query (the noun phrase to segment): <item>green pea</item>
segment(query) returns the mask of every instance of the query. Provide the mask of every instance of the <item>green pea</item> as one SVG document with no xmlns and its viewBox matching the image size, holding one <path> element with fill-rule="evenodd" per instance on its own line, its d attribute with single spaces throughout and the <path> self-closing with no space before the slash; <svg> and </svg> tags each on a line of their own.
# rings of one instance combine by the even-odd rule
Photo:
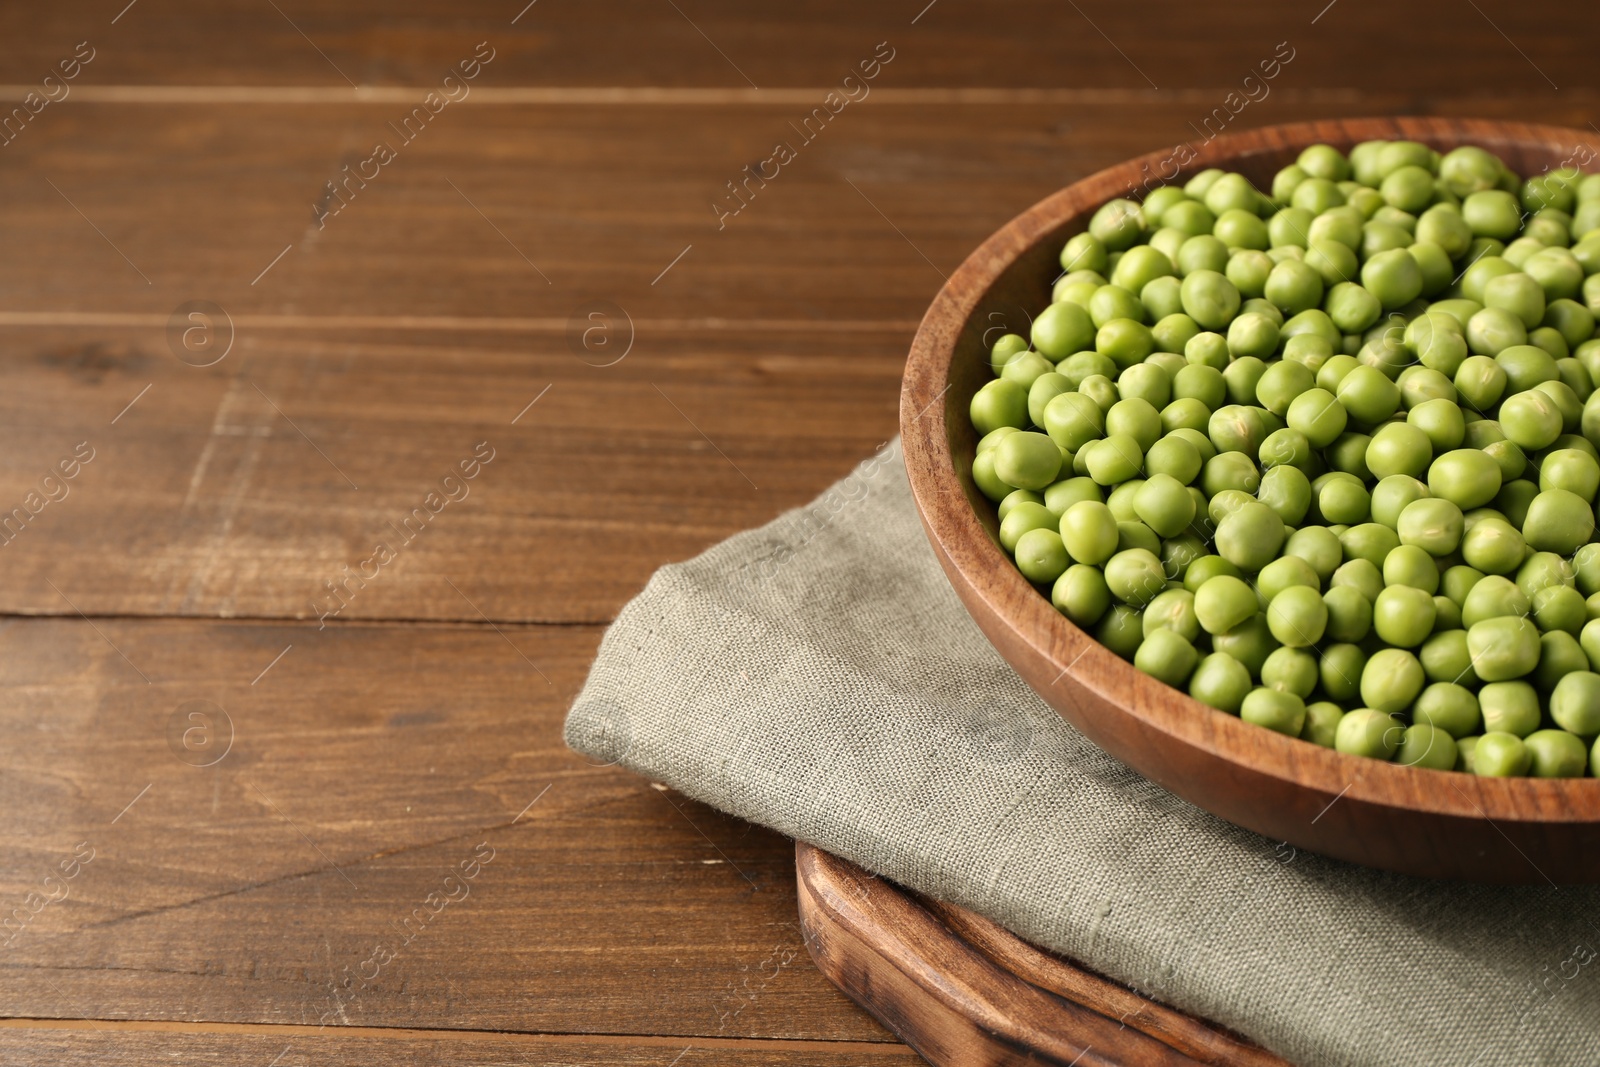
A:
<svg viewBox="0 0 1600 1067">
<path fill-rule="evenodd" d="M 994 472 L 993 461 L 993 449 L 977 453 L 972 463 L 971 472 L 974 483 L 987 498 L 998 503 L 1013 491 L 1012 487 L 1001 481 Z"/>
<path fill-rule="evenodd" d="M 1467 338 L 1469 347 L 1474 353 L 1495 355 L 1507 348 L 1528 344 L 1528 331 L 1518 316 L 1501 308 L 1486 307 L 1469 318 L 1467 326 Z"/>
<path fill-rule="evenodd" d="M 1361 592 L 1351 586 L 1337 586 L 1329 589 L 1323 598 L 1327 616 L 1325 634 L 1337 642 L 1350 643 L 1364 639 L 1370 631 L 1373 613 L 1372 604 Z"/>
<path fill-rule="evenodd" d="M 1523 262 L 1523 271 L 1537 283 L 1547 304 L 1559 300 L 1569 300 L 1580 293 L 1585 274 L 1584 268 L 1572 252 L 1563 247 L 1546 247 L 1537 251 Z M 1548 221 L 1558 228 L 1561 224 L 1553 219 Z M 1566 233 L 1559 233 L 1560 238 L 1566 238 Z M 1541 323 L 1528 324 L 1535 327 Z"/>
<path fill-rule="evenodd" d="M 1389 418 L 1398 409 L 1401 399 L 1399 387 L 1381 372 L 1370 367 L 1357 365 L 1340 379 L 1335 392 L 1338 400 L 1351 417 L 1370 425 L 1375 425 Z"/>
<path fill-rule="evenodd" d="M 1365 330 L 1377 322 L 1382 313 L 1383 307 L 1378 297 L 1362 286 L 1353 282 L 1338 282 L 1328 290 L 1324 303 L 1324 309 L 1337 327 L 1347 333 L 1358 333 Z"/>
<path fill-rule="evenodd" d="M 1399 546 L 1399 539 L 1395 531 L 1381 524 L 1368 522 L 1351 526 L 1340 538 L 1346 557 L 1352 559 L 1358 558 L 1365 559 L 1379 566 L 1390 551 Z"/>
<path fill-rule="evenodd" d="M 1292 648 L 1301 648 L 1315 645 L 1322 638 L 1328 619 L 1328 610 L 1316 588 L 1296 585 L 1285 589 L 1272 599 L 1267 612 L 1268 625 L 1274 637 L 1283 644 Z"/>
<path fill-rule="evenodd" d="M 1069 619 L 1080 627 L 1091 627 L 1104 616 L 1111 603 L 1111 595 L 1100 568 L 1084 564 L 1074 564 L 1066 569 L 1052 587 L 1051 603 Z"/>
<path fill-rule="evenodd" d="M 1190 680 L 1189 694 L 1202 703 L 1228 713 L 1237 714 L 1245 698 L 1253 688 L 1250 671 L 1241 663 L 1226 653 L 1213 652 L 1200 661 Z"/>
<path fill-rule="evenodd" d="M 1206 582 L 1221 575 L 1228 575 L 1235 578 L 1243 577 L 1240 570 L 1220 556 L 1204 555 L 1193 561 L 1183 572 L 1183 587 L 1193 593 L 1197 593 Z"/>
<path fill-rule="evenodd" d="M 1069 561 L 1060 536 L 1053 530 L 1043 528 L 1030 530 L 1018 538 L 1014 553 L 1018 569 L 1031 581 L 1041 584 L 1052 584 L 1067 568 Z"/>
<path fill-rule="evenodd" d="M 1075 561 L 1085 564 L 1101 564 L 1109 560 L 1116 550 L 1118 542 L 1117 520 L 1108 505 L 1092 500 L 1086 500 L 1071 504 L 1061 516 L 1059 526 L 1060 534 L 1067 552 Z"/>
<path fill-rule="evenodd" d="M 1399 747 L 1405 728 L 1392 716 L 1375 708 L 1358 708 L 1345 714 L 1336 727 L 1334 748 L 1348 754 L 1386 760 L 1391 759 Z"/>
<path fill-rule="evenodd" d="M 1502 166 L 1500 161 L 1489 152 L 1476 146 L 1462 146 L 1442 155 L 1439 164 L 1439 183 L 1457 196 L 1465 198 L 1474 193 L 1496 188 Z"/>
<path fill-rule="evenodd" d="M 1279 645 L 1271 633 L 1263 614 L 1258 614 L 1231 630 L 1212 636 L 1213 649 L 1231 655 L 1250 669 L 1253 675 L 1259 675 L 1267 658 Z"/>
<path fill-rule="evenodd" d="M 1097 288 L 1088 302 L 1087 309 L 1094 327 L 1098 328 L 1115 319 L 1126 318 L 1142 323 L 1147 315 L 1146 308 L 1135 293 L 1117 285 L 1107 284 Z"/>
<path fill-rule="evenodd" d="M 1050 438 L 1059 446 L 1075 452 L 1102 436 L 1105 429 L 1105 415 L 1090 397 L 1080 392 L 1067 392 L 1051 398 L 1043 407 L 1041 424 Z"/>
<path fill-rule="evenodd" d="M 1538 729 L 1541 717 L 1538 695 L 1533 686 L 1525 681 L 1499 681 L 1484 685 L 1477 695 L 1486 732 L 1502 732 L 1524 737 Z"/>
<path fill-rule="evenodd" d="M 1258 499 L 1278 515 L 1285 525 L 1296 525 L 1302 521 L 1309 510 L 1312 494 L 1310 483 L 1303 472 L 1294 466 L 1278 466 L 1269 470 L 1262 476 L 1258 490 Z"/>
<path fill-rule="evenodd" d="M 1114 604 L 1097 625 L 1094 634 L 1098 641 L 1119 656 L 1130 661 L 1143 642 L 1139 610 L 1124 604 Z"/>
<path fill-rule="evenodd" d="M 1199 475 L 1202 465 L 1201 456 L 1196 446 L 1189 441 L 1169 434 L 1156 443 L 1145 455 L 1146 471 L 1153 476 L 1159 474 L 1173 478 L 1181 485 L 1187 485 Z"/>
<path fill-rule="evenodd" d="M 1257 571 L 1278 555 L 1286 536 L 1284 523 L 1278 514 L 1264 504 L 1253 502 L 1244 505 L 1219 523 L 1215 538 L 1218 554 L 1246 571 Z"/>
<path fill-rule="evenodd" d="M 1114 318 L 1103 324 L 1095 334 L 1094 349 L 1110 357 L 1118 367 L 1128 367 L 1140 362 L 1155 350 L 1154 338 L 1150 328 L 1130 318 Z"/>
<path fill-rule="evenodd" d="M 1261 682 L 1265 687 L 1291 693 L 1303 700 L 1308 699 L 1317 686 L 1319 679 L 1319 662 L 1316 656 L 1300 648 L 1292 647 L 1279 647 L 1270 653 L 1261 667 Z"/>
<path fill-rule="evenodd" d="M 1328 647 L 1323 650 L 1319 665 L 1320 682 L 1327 695 L 1343 704 L 1348 704 L 1358 701 L 1360 682 L 1368 657 L 1357 644 L 1349 643 L 1339 643 Z"/>
<path fill-rule="evenodd" d="M 1505 240 L 1514 235 L 1521 226 L 1522 213 L 1516 197 L 1499 189 L 1490 189 L 1473 192 L 1464 196 L 1461 205 L 1462 216 L 1475 235 Z"/>
<path fill-rule="evenodd" d="M 1537 664 L 1540 649 L 1538 629 L 1528 619 L 1502 616 L 1478 622 L 1470 626 L 1467 631 L 1469 649 L 1475 673 L 1486 682 L 1504 681 L 1519 678 L 1531 672 Z"/>
<path fill-rule="evenodd" d="M 991 430 L 978 439 L 977 453 L 981 454 L 988 451 L 1001 442 L 1001 438 L 1020 432 L 1015 426 L 1002 426 L 996 429 Z"/>
<path fill-rule="evenodd" d="M 1173 687 L 1185 687 L 1200 658 L 1193 646 L 1179 634 L 1171 630 L 1162 629 L 1146 635 L 1135 653 L 1133 661 L 1135 667 Z"/>
<path fill-rule="evenodd" d="M 1461 605 L 1463 626 L 1470 627 L 1477 623 L 1488 619 L 1504 617 L 1521 618 L 1528 614 L 1531 604 L 1529 596 L 1511 580 L 1499 575 L 1490 575 L 1482 578 L 1473 585 Z"/>
<path fill-rule="evenodd" d="M 1200 628 L 1193 606 L 1194 598 L 1192 593 L 1182 588 L 1168 588 L 1152 599 L 1145 609 L 1142 624 L 1143 631 L 1147 637 L 1157 629 L 1171 629 L 1192 643 L 1199 636 Z"/>
<path fill-rule="evenodd" d="M 1595 529 L 1593 510 L 1585 499 L 1564 489 L 1551 489 L 1539 493 L 1529 506 L 1522 530 L 1526 542 L 1536 550 L 1557 552 L 1563 555 L 1570 555 L 1591 538 Z"/>
<path fill-rule="evenodd" d="M 1220 452 L 1204 464 L 1201 477 L 1203 490 L 1209 496 L 1214 498 L 1224 490 L 1233 489 L 1252 495 L 1260 486 L 1260 477 L 1255 464 L 1248 456 L 1240 452 Z"/>
<path fill-rule="evenodd" d="M 1388 553 L 1380 567 L 1386 586 L 1402 586 L 1423 592 L 1431 597 L 1437 591 L 1440 577 L 1435 561 L 1428 553 L 1417 547 L 1403 544 Z"/>
<path fill-rule="evenodd" d="M 997 510 L 998 516 L 1002 523 L 1012 508 L 1021 503 L 1030 503 L 1043 504 L 1043 499 L 1039 494 L 1029 490 L 1017 489 L 1008 494 L 999 504 Z"/>
<path fill-rule="evenodd" d="M 1034 325 L 1030 331 L 1036 349 L 1057 362 L 1092 345 L 1094 341 L 1094 321 L 1087 312 L 1076 304 L 1052 304 L 1034 318 Z"/>
<path fill-rule="evenodd" d="M 1591 543 L 1580 548 L 1573 558 L 1573 563 L 1576 585 L 1585 594 L 1591 596 L 1600 591 L 1600 543 Z"/>
<path fill-rule="evenodd" d="M 1540 325 L 1546 311 L 1546 298 L 1542 286 L 1532 277 L 1524 272 L 1515 271 L 1489 279 L 1484 285 L 1482 299 L 1486 308 L 1504 310 L 1515 316 L 1526 330 L 1530 330 Z"/>
<path fill-rule="evenodd" d="M 1184 310 L 1196 323 L 1208 330 L 1220 330 L 1228 325 L 1238 311 L 1241 299 L 1238 289 L 1226 277 L 1214 270 L 1198 269 L 1188 273 L 1183 280 L 1181 293 Z"/>
<path fill-rule="evenodd" d="M 1507 377 L 1504 371 L 1491 357 L 1483 355 L 1471 355 L 1462 362 L 1454 377 L 1453 382 L 1463 400 L 1472 408 L 1480 413 L 1493 407 L 1501 399 L 1507 384 Z"/>
<path fill-rule="evenodd" d="M 1418 219 L 1415 236 L 1419 242 L 1427 241 L 1436 244 L 1452 259 L 1458 259 L 1465 255 L 1471 243 L 1473 235 L 1471 229 L 1460 212 L 1436 206 L 1423 212 Z"/>
<path fill-rule="evenodd" d="M 1199 325 L 1181 311 L 1165 316 L 1150 328 L 1150 336 L 1155 339 L 1157 351 L 1165 352 L 1181 352 L 1200 331 Z"/>
<path fill-rule="evenodd" d="M 1378 566 L 1368 559 L 1360 558 L 1348 560 L 1337 569 L 1330 581 L 1330 588 L 1339 587 L 1349 587 L 1358 591 L 1370 604 L 1385 586 Z"/>
<path fill-rule="evenodd" d="M 1239 208 L 1234 208 L 1219 212 L 1213 234 L 1230 248 L 1262 250 L 1269 247 L 1270 237 L 1266 224 L 1252 211 Z"/>
<path fill-rule="evenodd" d="M 1418 657 L 1429 680 L 1436 682 L 1451 682 L 1465 685 L 1476 684 L 1479 680 L 1473 668 L 1468 640 L 1467 631 L 1458 629 L 1436 633 L 1425 642 L 1419 652 Z"/>
<path fill-rule="evenodd" d="M 1131 479 L 1137 475 L 1143 464 L 1143 455 L 1137 440 L 1128 434 L 1113 434 L 1088 446 L 1081 452 L 1087 454 L 1086 465 L 1089 476 L 1100 485 L 1109 486 Z"/>
<path fill-rule="evenodd" d="M 1501 489 L 1501 472 L 1497 463 L 1475 448 L 1459 448 L 1435 459 L 1427 470 L 1427 490 L 1437 498 L 1449 502 L 1464 511 L 1487 505 Z"/>
<path fill-rule="evenodd" d="M 1539 590 L 1532 598 L 1533 615 L 1539 628 L 1547 632 L 1558 631 L 1577 635 L 1587 620 L 1587 611 L 1584 597 L 1574 589 L 1566 586 L 1554 586 Z"/>
<path fill-rule="evenodd" d="M 1383 648 L 1369 658 L 1363 671 L 1360 686 L 1362 700 L 1369 707 L 1385 712 L 1398 712 L 1407 708 L 1422 690 L 1425 678 L 1423 668 L 1415 655 L 1403 649 Z"/>
<path fill-rule="evenodd" d="M 1394 531 L 1400 529 L 1400 514 L 1410 503 L 1427 497 L 1427 486 L 1407 474 L 1393 474 L 1379 479 L 1378 485 L 1373 485 L 1373 522 L 1378 522 Z"/>
<path fill-rule="evenodd" d="M 1029 344 L 1026 339 L 1016 334 L 1008 333 L 999 338 L 991 348 L 991 354 L 990 363 L 993 370 L 998 375 L 1008 361 L 1019 353 L 1028 350 Z"/>
<path fill-rule="evenodd" d="M 983 435 L 1001 427 L 1010 427 L 1019 429 L 1028 425 L 1027 392 L 1023 387 L 1011 381 L 999 379 L 987 383 L 976 392 L 970 405 L 969 414 L 976 429 Z"/>
<path fill-rule="evenodd" d="M 1418 646 L 1432 633 L 1436 612 L 1431 594 L 1421 589 L 1391 584 L 1380 593 L 1373 606 L 1373 629 L 1382 641 L 1398 648 L 1413 648 Z"/>
<path fill-rule="evenodd" d="M 1040 376 L 1054 372 L 1054 365 L 1040 353 L 1032 351 L 1020 353 L 1007 362 L 1001 373 L 1001 379 L 1013 382 L 1027 391 Z"/>
<path fill-rule="evenodd" d="M 1559 727 L 1571 733 L 1585 737 L 1600 735 L 1600 673 L 1586 670 L 1566 675 L 1558 682 L 1550 698 L 1550 715 Z"/>
<path fill-rule="evenodd" d="M 1092 381 L 1102 382 L 1114 392 L 1114 386 L 1107 380 L 1118 373 L 1117 365 L 1108 357 L 1097 352 L 1085 351 L 1075 353 L 1057 364 L 1056 371 L 1065 377 L 1081 391 L 1087 391 L 1086 386 Z M 1109 403 L 1104 403 L 1101 408 L 1109 407 Z"/>
<path fill-rule="evenodd" d="M 1257 614 L 1259 608 L 1255 593 L 1239 577 L 1220 573 L 1206 580 L 1195 592 L 1195 611 L 1200 625 L 1208 633 L 1215 635 L 1231 631 Z"/>
<path fill-rule="evenodd" d="M 1407 422 L 1418 429 L 1427 437 L 1432 453 L 1437 456 L 1461 446 L 1465 433 L 1465 421 L 1459 406 L 1454 400 L 1443 398 L 1427 399 L 1411 407 L 1407 415 Z"/>
<path fill-rule="evenodd" d="M 1457 564 L 1447 568 L 1441 575 L 1441 591 L 1459 606 L 1464 603 L 1471 590 L 1486 575 L 1465 564 Z"/>
<path fill-rule="evenodd" d="M 1338 725 L 1345 713 L 1337 704 L 1325 701 L 1306 705 L 1306 717 L 1300 735 L 1302 739 L 1326 748 L 1334 748 Z"/>
<path fill-rule="evenodd" d="M 1133 437 L 1141 451 L 1152 446 L 1162 436 L 1163 430 L 1159 413 L 1148 401 L 1135 397 L 1118 400 L 1106 413 L 1106 433 L 1108 437 L 1123 435 Z"/>
<path fill-rule="evenodd" d="M 1468 347 L 1462 328 L 1448 328 L 1445 324 L 1455 327 L 1456 320 L 1441 312 L 1430 312 L 1415 319 L 1407 326 L 1406 345 L 1416 355 L 1423 365 L 1453 378 L 1468 355 Z"/>
<path fill-rule="evenodd" d="M 1109 251 L 1121 251 L 1132 246 L 1145 233 L 1145 222 L 1139 205 L 1133 201 L 1119 198 L 1111 200 L 1098 209 L 1092 217 L 1088 227 L 1089 233 L 1100 240 Z"/>
<path fill-rule="evenodd" d="M 1412 709 L 1413 718 L 1416 722 L 1428 724 L 1456 739 L 1480 732 L 1482 728 L 1482 719 L 1477 698 L 1469 688 L 1450 682 L 1435 682 L 1426 687 L 1418 697 Z"/>
<path fill-rule="evenodd" d="M 1435 557 L 1444 557 L 1456 551 L 1463 537 L 1464 521 L 1460 508 L 1448 499 L 1425 499 L 1412 502 L 1401 513 L 1397 530 L 1402 546 L 1415 546 Z"/>
<path fill-rule="evenodd" d="M 1142 608 L 1165 588 L 1166 581 L 1164 568 L 1155 553 L 1143 548 L 1132 548 L 1117 552 L 1107 561 L 1104 568 L 1107 585 L 1114 596 L 1122 602 Z"/>
<path fill-rule="evenodd" d="M 1240 709 L 1240 716 L 1243 720 L 1292 737 L 1298 737 L 1304 725 L 1306 712 L 1303 700 L 1294 694 L 1270 688 L 1256 688 L 1245 697 Z"/>
<path fill-rule="evenodd" d="M 1481 736 L 1471 752 L 1471 771 L 1481 776 L 1504 777 L 1518 777 L 1526 775 L 1531 765 L 1531 755 L 1521 739 L 1511 734 L 1490 731 Z"/>
<path fill-rule="evenodd" d="M 1060 256 L 1060 264 L 1064 271 L 1072 271 L 1085 269 L 1100 272 L 1107 270 L 1107 250 L 1104 242 L 1091 233 L 1080 233 L 1069 239 L 1064 246 Z"/>
<path fill-rule="evenodd" d="M 1266 316 L 1255 312 L 1247 312 L 1236 317 L 1228 328 L 1227 339 L 1229 351 L 1236 358 L 1242 356 L 1253 356 L 1259 358 L 1269 356 L 1276 350 L 1279 339 L 1278 325 Z"/>
<path fill-rule="evenodd" d="M 1161 252 L 1147 245 L 1136 245 L 1127 249 L 1111 273 L 1110 282 L 1130 292 L 1141 293 L 1145 286 L 1154 280 L 1173 275 L 1174 267 L 1169 258 Z"/>
<path fill-rule="evenodd" d="M 1041 504 L 1030 502 L 1021 502 L 1010 508 L 1000 524 L 998 535 L 1003 547 L 1009 552 L 1014 552 L 1022 535 L 1034 529 L 1056 530 L 1057 517 Z"/>
<path fill-rule="evenodd" d="M 1491 518 L 1475 524 L 1464 534 L 1461 551 L 1466 563 L 1487 574 L 1503 575 L 1513 572 L 1523 561 L 1527 546 L 1522 534 L 1503 520 Z"/>
<path fill-rule="evenodd" d="M 1060 472 L 1062 456 L 1060 447 L 1047 435 L 1035 432 L 1018 432 L 1002 439 L 993 449 L 995 474 L 1003 481 L 1016 488 L 1038 491 L 1055 482 Z"/>
<path fill-rule="evenodd" d="M 1535 687 L 1548 699 L 1561 679 L 1572 673 L 1590 671 L 1590 664 L 1579 640 L 1570 632 L 1557 630 L 1542 634 L 1540 640 L 1541 645 L 1539 662 L 1531 678 Z"/>
<path fill-rule="evenodd" d="M 1184 353 L 1186 359 L 1189 363 L 1221 370 L 1229 365 L 1230 358 L 1225 337 L 1214 332 L 1201 332 L 1185 344 Z"/>
<path fill-rule="evenodd" d="M 1418 428 L 1406 422 L 1389 422 L 1378 429 L 1367 448 L 1366 463 L 1372 474 L 1380 479 L 1399 474 L 1414 477 L 1425 473 L 1432 458 L 1431 445 L 1426 435 Z"/>
<path fill-rule="evenodd" d="M 1398 308 L 1416 299 L 1423 290 L 1423 274 L 1415 259 L 1404 246 L 1410 244 L 1410 236 L 1402 233 L 1403 246 L 1377 252 L 1365 261 L 1361 269 L 1361 284 L 1379 303 L 1384 311 Z M 1541 300 L 1540 313 L 1542 318 L 1543 309 Z"/>
<path fill-rule="evenodd" d="M 1162 552 L 1162 540 L 1155 532 L 1135 518 L 1117 518 L 1117 552 L 1125 552 L 1129 549 L 1143 549 L 1158 558 Z M 1166 572 L 1166 566 L 1163 562 L 1162 573 Z"/>
<path fill-rule="evenodd" d="M 1199 235 L 1209 236 L 1215 224 L 1215 214 L 1201 202 L 1193 200 L 1186 200 L 1166 209 L 1161 216 L 1161 223 L 1165 226 L 1175 229 L 1190 238 Z"/>
<path fill-rule="evenodd" d="M 1394 758 L 1397 763 L 1437 770 L 1451 770 L 1455 767 L 1458 755 L 1456 742 L 1450 734 L 1429 724 L 1415 723 L 1405 729 Z"/>
<path fill-rule="evenodd" d="M 1336 535 L 1324 527 L 1308 526 L 1296 530 L 1287 539 L 1284 550 L 1286 555 L 1304 560 L 1319 579 L 1319 584 L 1328 581 L 1342 561 L 1342 548 Z"/>
<path fill-rule="evenodd" d="M 1583 776 L 1588 762 L 1589 750 L 1579 738 L 1563 730 L 1546 729 L 1535 731 L 1522 740 L 1530 758 L 1530 775 L 1542 778 L 1570 778 Z"/>
</svg>

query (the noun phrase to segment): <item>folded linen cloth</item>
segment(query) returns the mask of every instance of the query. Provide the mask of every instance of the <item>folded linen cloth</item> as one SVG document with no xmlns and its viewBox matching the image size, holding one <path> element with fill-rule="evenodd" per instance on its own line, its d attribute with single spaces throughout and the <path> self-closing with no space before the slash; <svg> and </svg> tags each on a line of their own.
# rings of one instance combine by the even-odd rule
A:
<svg viewBox="0 0 1600 1067">
<path fill-rule="evenodd" d="M 1043 702 L 993 650 L 950 588 L 919 525 L 896 441 L 810 504 L 658 573 L 611 627 L 565 726 L 568 745 L 595 758 L 623 765 L 717 808 L 811 843 L 916 891 L 966 907 L 1156 999 L 1238 1031 L 1301 1066 L 1600 1064 L 1600 887 L 1498 887 L 1420 880 L 1321 858 L 1225 823 L 1149 782 L 1103 753 Z"/>
</svg>

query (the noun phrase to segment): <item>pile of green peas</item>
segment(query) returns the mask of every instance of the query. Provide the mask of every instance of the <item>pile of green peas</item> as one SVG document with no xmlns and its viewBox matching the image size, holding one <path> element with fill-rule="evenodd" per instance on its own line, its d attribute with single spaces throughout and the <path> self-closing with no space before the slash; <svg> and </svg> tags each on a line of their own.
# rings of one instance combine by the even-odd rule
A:
<svg viewBox="0 0 1600 1067">
<path fill-rule="evenodd" d="M 1469 145 L 1442 154 L 1416 141 L 1367 141 L 1348 151 L 1314 144 L 1276 174 L 1265 194 L 1241 174 L 1205 169 L 1183 184 L 1104 204 L 1064 247 L 1050 305 L 1031 320 L 1029 337 L 1006 333 L 988 353 L 995 376 L 970 401 L 979 441 L 970 472 L 980 491 L 998 504 L 1000 543 L 1058 610 L 1138 668 L 1210 706 L 1272 730 L 1347 753 L 1487 776 L 1600 776 L 1600 550 L 1594 512 L 1600 485 L 1600 177 L 1562 168 L 1522 180 L 1491 152 Z"/>
</svg>

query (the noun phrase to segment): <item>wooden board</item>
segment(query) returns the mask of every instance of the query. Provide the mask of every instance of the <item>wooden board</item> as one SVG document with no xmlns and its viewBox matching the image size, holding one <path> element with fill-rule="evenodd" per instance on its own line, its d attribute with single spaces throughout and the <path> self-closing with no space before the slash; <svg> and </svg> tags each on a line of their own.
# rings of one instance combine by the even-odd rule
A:
<svg viewBox="0 0 1600 1067">
<path fill-rule="evenodd" d="M 176 620 L 9 620 L 0 631 L 0 885 L 1 916 L 24 908 L 22 928 L 0 928 L 0 1003 L 9 1017 L 318 1026 L 848 1041 L 888 1039 L 806 963 L 796 919 L 790 842 L 710 810 L 616 767 L 594 766 L 562 745 L 559 727 L 601 636 L 598 627 L 360 625 L 331 628 Z M 462 890 L 459 869 L 486 841 L 494 856 Z M 94 857 L 63 884 L 60 866 L 83 841 Z M 435 909 L 428 894 L 460 897 Z"/>
<path fill-rule="evenodd" d="M 526 1067 L 902 1067 L 918 1062 L 907 1046 L 841 1041 L 775 1041 L 744 1039 L 695 1039 L 494 1033 L 348 1027 L 334 1032 L 287 1026 L 238 1026 L 195 1024 L 140 1024 L 83 1021 L 55 1024 L 30 1020 L 0 1025 L 0 1043 L 9 1062 L 47 1063 L 60 1067 L 116 1064 L 120 1067 L 162 1067 L 177 1062 L 193 1067 L 363 1067 L 375 1063 L 427 1064 L 431 1067 Z"/>
<path fill-rule="evenodd" d="M 1283 1060 L 1241 1038 L 1145 998 L 1066 959 L 1030 945 L 991 921 L 958 907 L 921 898 L 801 841 L 795 849 L 800 915 L 808 949 L 821 971 L 935 1066 L 1038 1064 L 1143 1067 L 1207 1064 L 1234 1067 L 1288 1067 Z"/>
</svg>

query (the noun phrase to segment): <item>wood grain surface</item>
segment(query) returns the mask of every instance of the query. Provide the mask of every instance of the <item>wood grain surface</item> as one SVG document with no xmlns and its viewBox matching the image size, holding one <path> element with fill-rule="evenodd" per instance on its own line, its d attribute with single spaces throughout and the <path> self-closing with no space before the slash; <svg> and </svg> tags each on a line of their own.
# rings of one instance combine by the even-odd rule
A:
<svg viewBox="0 0 1600 1067">
<path fill-rule="evenodd" d="M 1038 1063 L 1141 1067 L 1206 1064 L 1242 1067 L 1287 1067 L 1283 1060 L 1227 1032 L 1159 1004 L 1062 958 L 1030 946 L 987 919 L 956 906 L 927 900 L 803 842 L 795 849 L 801 923 L 808 950 L 820 969 L 937 1067 Z"/>
<path fill-rule="evenodd" d="M 86 40 L 95 56 L 0 152 L 0 515 L 24 504 L 51 466 L 86 441 L 95 457 L 0 553 L 0 739 L 0 889 L 10 910 L 33 907 L 82 841 L 95 858 L 0 951 L 0 1061 L 192 1062 L 900 1063 L 912 1054 L 807 963 L 796 921 L 791 844 L 564 750 L 559 725 L 607 622 L 653 570 L 810 499 L 895 431 L 900 365 L 927 301 L 981 239 L 1025 207 L 1085 173 L 1187 137 L 1282 40 L 1296 57 L 1230 128 L 1361 113 L 1528 114 L 1582 128 L 1600 109 L 1579 14 L 1556 4 L 1422 5 L 1409 22 L 1371 5 L 1053 5 L 799 3 L 772 10 L 719 2 L 310 4 L 299 0 L 70 0 L 0 8 L 0 98 L 17 107 Z M 319 630 L 313 597 L 372 550 L 479 441 L 497 450 L 471 487 Z M 721 229 L 714 204 L 745 166 L 758 163 L 882 41 L 895 50 L 864 100 L 848 105 Z M 448 106 L 319 228 L 319 199 L 484 40 L 495 50 L 466 101 Z M 470 889 L 371 979 L 374 949 L 486 839 L 497 852 Z M 227 712 L 236 744 L 211 768 L 183 741 L 195 700 Z M 205 300 L 225 312 L 189 341 L 233 343 L 217 364 L 168 333 L 175 310 Z"/>
</svg>

